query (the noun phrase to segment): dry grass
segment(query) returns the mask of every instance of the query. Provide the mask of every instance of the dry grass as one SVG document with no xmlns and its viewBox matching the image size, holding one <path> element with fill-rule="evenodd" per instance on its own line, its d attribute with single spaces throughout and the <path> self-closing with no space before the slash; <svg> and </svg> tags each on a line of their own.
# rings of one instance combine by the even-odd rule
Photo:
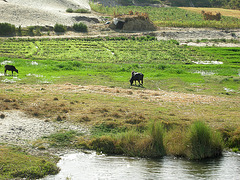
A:
<svg viewBox="0 0 240 180">
<path fill-rule="evenodd" d="M 105 122 L 113 122 L 120 126 L 132 127 L 133 126 L 137 127 L 146 125 L 149 120 L 159 120 L 168 127 L 175 125 L 188 125 L 197 120 L 202 120 L 206 122 L 212 127 L 216 129 L 230 125 L 236 127 L 240 126 L 239 117 L 239 98 L 225 98 L 216 96 L 198 95 L 182 93 L 162 91 L 125 89 L 119 88 L 110 88 L 102 86 L 79 86 L 70 84 L 62 85 L 26 85 L 2 84 L 0 92 L 0 111 L 7 110 L 16 109 L 27 112 L 28 114 L 51 121 L 52 120 L 56 121 L 59 116 L 62 121 L 68 121 L 92 125 Z"/>
<path fill-rule="evenodd" d="M 217 12 L 221 13 L 221 15 L 225 16 L 229 16 L 237 18 L 240 18 L 240 11 L 238 10 L 227 9 L 219 8 L 209 8 L 197 7 L 199 8 L 191 7 L 180 7 L 183 9 L 199 13 L 201 14 L 202 11 L 211 12 Z"/>
</svg>

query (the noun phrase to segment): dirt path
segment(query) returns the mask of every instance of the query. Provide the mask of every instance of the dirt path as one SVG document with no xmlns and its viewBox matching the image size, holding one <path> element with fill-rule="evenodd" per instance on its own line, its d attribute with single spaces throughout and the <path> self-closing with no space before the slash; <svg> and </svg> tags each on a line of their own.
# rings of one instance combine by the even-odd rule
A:
<svg viewBox="0 0 240 180">
<path fill-rule="evenodd" d="M 90 93 L 96 93 L 105 94 L 111 96 L 125 97 L 127 98 L 140 99 L 148 101 L 163 102 L 171 102 L 185 104 L 209 104 L 207 103 L 226 101 L 226 99 L 221 97 L 205 95 L 199 95 L 183 93 L 175 92 L 169 92 L 162 90 L 149 90 L 145 89 L 141 90 L 125 89 L 117 87 L 113 88 L 111 88 L 104 86 L 90 85 L 86 86 L 67 84 L 65 85 L 55 85 L 47 87 L 49 88 L 53 88 L 52 90 L 64 91 L 65 93 L 66 91 L 81 92 L 79 91 Z"/>
</svg>

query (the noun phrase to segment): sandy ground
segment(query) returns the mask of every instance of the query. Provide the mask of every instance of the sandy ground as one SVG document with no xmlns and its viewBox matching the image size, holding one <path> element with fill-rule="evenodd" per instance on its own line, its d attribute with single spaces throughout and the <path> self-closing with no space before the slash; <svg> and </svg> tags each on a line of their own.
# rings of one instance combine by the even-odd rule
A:
<svg viewBox="0 0 240 180">
<path fill-rule="evenodd" d="M 69 8 L 74 10 L 79 9 L 86 9 L 90 11 L 90 7 L 88 1 L 88 0 L 44 0 L 38 1 L 40 0 L 0 0 L 0 22 L 3 23 L 5 22 L 13 24 L 17 26 L 23 26 L 21 27 L 40 25 L 38 26 L 43 26 L 47 25 L 49 26 L 53 26 L 57 23 L 67 25 L 72 25 L 77 22 L 84 21 L 86 24 L 95 22 L 89 22 L 80 18 L 83 17 L 99 18 L 93 14 L 89 14 L 83 13 L 85 14 L 73 13 L 68 13 L 65 11 Z"/>
<path fill-rule="evenodd" d="M 45 121 L 42 119 L 31 117 L 20 111 L 16 110 L 9 110 L 11 111 L 7 111 L 1 112 L 0 110 L 0 143 L 6 143 L 14 145 L 24 146 L 28 146 L 30 145 L 32 141 L 36 140 L 44 136 L 46 136 L 59 131 L 60 130 L 73 130 L 84 133 L 88 130 L 79 125 L 78 126 L 67 122 L 51 122 Z"/>
</svg>

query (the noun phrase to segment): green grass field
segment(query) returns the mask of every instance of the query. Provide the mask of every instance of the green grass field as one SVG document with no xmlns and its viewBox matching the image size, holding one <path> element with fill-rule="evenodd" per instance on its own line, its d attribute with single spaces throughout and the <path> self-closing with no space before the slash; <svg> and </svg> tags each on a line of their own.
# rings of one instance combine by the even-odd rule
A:
<svg viewBox="0 0 240 180">
<path fill-rule="evenodd" d="M 48 39 L 36 40 L 32 39 L 28 40 L 1 40 L 0 49 L 0 61 L 3 74 L 5 61 L 9 61 L 16 66 L 19 70 L 17 83 L 42 83 L 46 82 L 53 83 L 63 83 L 67 82 L 85 85 L 92 84 L 114 86 L 129 88 L 129 79 L 133 70 L 142 72 L 145 76 L 145 80 L 144 87 L 148 89 L 162 89 L 172 91 L 176 91 L 191 92 L 203 94 L 211 94 L 215 95 L 225 93 L 224 88 L 232 89 L 232 95 L 238 95 L 239 91 L 239 62 L 240 48 L 202 47 L 194 47 L 180 46 L 176 41 L 134 40 L 130 39 L 126 40 L 106 40 L 92 39 L 91 41 L 82 39 Z M 197 91 L 194 87 L 196 84 L 206 90 Z M 7 78 L 1 75 L 0 79 L 3 81 Z M 7 79 L 12 79 L 10 75 Z"/>
<path fill-rule="evenodd" d="M 138 39 L 121 37 L 114 40 L 110 38 L 100 39 L 0 39 L 0 46 L 0 111 L 19 110 L 38 118 L 42 118 L 56 122 L 59 116 L 61 120 L 89 126 L 91 130 L 91 136 L 74 132 L 62 131 L 39 140 L 33 143 L 33 147 L 47 149 L 46 143 L 51 147 L 85 148 L 92 149 L 106 153 L 123 154 L 131 156 L 152 157 L 161 157 L 165 155 L 175 155 L 194 159 L 198 159 L 217 156 L 221 154 L 224 142 L 226 147 L 239 149 L 239 122 L 240 62 L 239 58 L 240 48 L 202 47 L 190 47 L 180 44 L 176 41 L 158 41 L 151 37 L 143 37 Z M 21 155 L 12 161 L 2 158 L 0 164 L 11 163 L 7 168 L 10 174 L 3 174 L 2 178 L 23 177 L 39 177 L 47 174 L 29 166 L 45 166 L 50 164 L 43 160 L 24 154 L 23 158 L 33 158 L 33 164 L 29 164 L 17 175 L 13 165 L 24 163 Z M 217 142 L 210 143 L 200 151 L 196 150 L 190 136 L 189 128 L 195 121 L 201 121 L 207 124 L 205 128 L 208 133 L 204 140 L 208 142 L 210 137 Z M 144 86 L 130 86 L 129 81 L 132 70 L 144 73 Z M 11 77 L 11 72 L 4 76 L 4 64 L 13 64 L 20 72 Z M 20 153 L 10 149 L 10 158 Z M 0 148 L 0 153 L 5 153 L 9 147 Z M 198 138 L 198 134 L 192 133 L 193 138 Z M 150 122 L 159 125 L 156 129 Z M 214 135 L 216 130 L 222 134 Z"/>
<path fill-rule="evenodd" d="M 224 29 L 235 28 L 239 28 L 240 26 L 240 19 L 235 17 L 227 16 L 222 16 L 221 21 L 205 21 L 200 13 L 191 11 L 191 9 L 189 10 L 182 9 L 177 7 L 160 8 L 147 6 L 143 7 L 137 6 L 125 6 L 109 7 L 105 7 L 101 5 L 91 3 L 93 4 L 90 4 L 93 11 L 96 11 L 102 13 L 107 16 L 113 16 L 115 11 L 115 14 L 128 14 L 130 10 L 131 11 L 136 12 L 140 12 L 145 13 L 146 11 L 149 15 L 150 20 L 154 22 L 154 24 L 160 27 L 188 27 L 201 28 L 205 27 L 216 28 Z"/>
</svg>

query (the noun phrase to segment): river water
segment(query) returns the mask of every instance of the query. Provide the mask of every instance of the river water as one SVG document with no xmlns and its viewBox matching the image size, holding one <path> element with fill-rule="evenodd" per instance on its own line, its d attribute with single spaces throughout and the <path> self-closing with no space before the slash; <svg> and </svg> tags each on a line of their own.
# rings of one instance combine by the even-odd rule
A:
<svg viewBox="0 0 240 180">
<path fill-rule="evenodd" d="M 121 156 L 113 156 L 99 155 L 92 151 L 87 153 L 81 152 L 64 154 L 58 164 L 61 170 L 56 176 L 48 176 L 42 180 L 101 180 L 109 179 L 110 180 L 141 180 L 145 179 L 152 180 L 159 179 L 163 180 L 182 179 L 194 179 L 233 180 L 240 180 L 240 154 L 229 152 L 225 152 L 222 157 L 216 159 L 212 159 L 201 161 L 191 161 L 184 159 L 171 157 L 169 156 L 159 159 L 134 158 Z"/>
</svg>

